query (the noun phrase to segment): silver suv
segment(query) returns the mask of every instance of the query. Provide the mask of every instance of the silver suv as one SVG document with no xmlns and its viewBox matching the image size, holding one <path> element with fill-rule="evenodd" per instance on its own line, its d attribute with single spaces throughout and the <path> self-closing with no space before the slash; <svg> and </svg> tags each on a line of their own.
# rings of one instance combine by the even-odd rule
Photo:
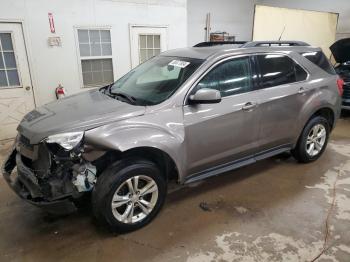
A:
<svg viewBox="0 0 350 262">
<path fill-rule="evenodd" d="M 197 47 L 168 51 L 145 62 L 111 85 L 75 95 L 40 107 L 26 115 L 19 126 L 14 148 L 3 167 L 4 178 L 16 193 L 25 200 L 50 212 L 56 213 L 73 211 L 81 199 L 91 194 L 93 212 L 97 219 L 114 231 L 125 232 L 137 229 L 149 223 L 160 210 L 165 200 L 168 181 L 175 180 L 182 185 L 220 174 L 290 150 L 299 162 L 307 163 L 318 159 L 326 148 L 328 138 L 340 113 L 342 83 L 320 49 L 301 42 L 250 42 L 242 45 L 225 45 L 209 47 Z M 17 176 L 11 174 L 17 165 Z"/>
</svg>

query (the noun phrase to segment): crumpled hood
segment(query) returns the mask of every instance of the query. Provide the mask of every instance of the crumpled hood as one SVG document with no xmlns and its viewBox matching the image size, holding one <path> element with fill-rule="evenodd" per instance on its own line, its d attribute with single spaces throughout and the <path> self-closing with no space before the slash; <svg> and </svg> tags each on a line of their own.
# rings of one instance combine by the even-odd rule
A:
<svg viewBox="0 0 350 262">
<path fill-rule="evenodd" d="M 93 90 L 75 95 L 47 104 L 32 111 L 25 116 L 17 128 L 20 133 L 30 140 L 31 144 L 36 144 L 48 136 L 59 133 L 75 131 L 85 131 L 105 124 L 124 119 L 145 114 L 145 106 L 136 106 L 121 102 L 106 95 L 97 90 Z"/>
<path fill-rule="evenodd" d="M 330 48 L 331 51 L 337 63 L 344 63 L 350 61 L 350 38 L 345 38 L 347 39 L 343 39 L 339 40 L 333 44 Z"/>
</svg>

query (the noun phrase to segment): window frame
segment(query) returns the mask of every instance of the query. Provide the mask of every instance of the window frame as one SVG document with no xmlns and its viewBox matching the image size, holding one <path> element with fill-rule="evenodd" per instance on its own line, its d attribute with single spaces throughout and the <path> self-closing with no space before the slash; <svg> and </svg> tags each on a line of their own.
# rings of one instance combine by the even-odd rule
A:
<svg viewBox="0 0 350 262">
<path fill-rule="evenodd" d="M 254 78 L 254 74 L 255 76 L 258 72 L 256 71 L 256 67 L 254 63 L 254 54 L 243 54 L 239 55 L 234 55 L 227 57 L 224 58 L 218 61 L 217 61 L 208 67 L 196 80 L 191 86 L 188 90 L 185 96 L 183 106 L 189 105 L 189 98 L 192 94 L 193 91 L 202 79 L 214 69 L 224 63 L 233 60 L 247 57 L 249 61 L 251 71 L 252 81 L 252 90 L 245 92 L 222 97 L 222 100 L 231 98 L 231 97 L 249 93 L 254 92 L 259 90 L 258 82 Z"/>
<path fill-rule="evenodd" d="M 100 88 L 103 86 L 85 86 L 84 83 L 83 79 L 82 62 L 84 60 L 92 60 L 111 59 L 112 61 L 112 73 L 114 81 L 116 80 L 116 72 L 115 68 L 116 68 L 114 60 L 113 44 L 112 43 L 113 39 L 112 38 L 112 26 L 108 25 L 102 25 L 100 26 L 74 26 L 74 30 L 76 46 L 76 51 L 78 66 L 79 75 L 79 79 L 81 87 L 79 88 L 83 89 L 87 89 Z M 87 56 L 81 57 L 80 52 L 78 33 L 78 30 L 109 30 L 111 39 L 111 48 L 112 54 L 107 56 Z"/>
<path fill-rule="evenodd" d="M 310 77 L 310 74 L 308 70 L 304 66 L 289 55 L 285 53 L 273 52 L 263 52 L 261 53 L 255 53 L 253 56 L 253 58 L 255 69 L 257 73 L 257 81 L 258 89 L 261 90 L 273 88 L 282 86 L 294 84 L 303 83 L 308 81 Z M 263 87 L 261 75 L 261 69 L 258 62 L 257 57 L 257 56 L 272 55 L 277 55 L 275 54 L 280 55 L 286 57 L 290 59 L 296 64 L 300 66 L 307 74 L 307 76 L 305 80 L 297 81 L 290 83 L 280 85 L 276 85 L 268 87 Z"/>
</svg>

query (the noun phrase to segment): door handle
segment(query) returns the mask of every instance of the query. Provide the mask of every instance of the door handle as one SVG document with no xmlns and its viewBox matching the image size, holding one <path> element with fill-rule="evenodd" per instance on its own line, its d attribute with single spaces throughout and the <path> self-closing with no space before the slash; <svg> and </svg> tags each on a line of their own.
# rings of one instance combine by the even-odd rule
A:
<svg viewBox="0 0 350 262">
<path fill-rule="evenodd" d="M 25 88 L 28 92 L 30 90 L 30 86 L 26 86 Z"/>
<path fill-rule="evenodd" d="M 257 103 L 249 102 L 247 102 L 242 108 L 243 111 L 252 111 L 256 106 L 257 108 Z"/>
<path fill-rule="evenodd" d="M 299 94 L 303 94 L 307 91 L 306 90 L 304 87 L 300 87 L 300 89 L 298 91 Z"/>
</svg>

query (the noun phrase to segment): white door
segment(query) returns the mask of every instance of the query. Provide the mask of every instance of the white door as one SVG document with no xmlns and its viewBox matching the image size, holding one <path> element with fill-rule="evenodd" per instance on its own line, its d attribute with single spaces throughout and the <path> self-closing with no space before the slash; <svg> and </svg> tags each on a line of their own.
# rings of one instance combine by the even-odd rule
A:
<svg viewBox="0 0 350 262">
<path fill-rule="evenodd" d="M 150 58 L 159 54 L 167 50 L 167 27 L 157 27 L 135 26 L 130 26 L 131 44 L 131 52 L 132 68 L 133 68 L 149 59 Z"/>
<path fill-rule="evenodd" d="M 23 116 L 34 108 L 34 101 L 30 75 L 22 28 L 21 23 L 0 23 L 0 140 L 16 137 L 16 129 Z"/>
</svg>

